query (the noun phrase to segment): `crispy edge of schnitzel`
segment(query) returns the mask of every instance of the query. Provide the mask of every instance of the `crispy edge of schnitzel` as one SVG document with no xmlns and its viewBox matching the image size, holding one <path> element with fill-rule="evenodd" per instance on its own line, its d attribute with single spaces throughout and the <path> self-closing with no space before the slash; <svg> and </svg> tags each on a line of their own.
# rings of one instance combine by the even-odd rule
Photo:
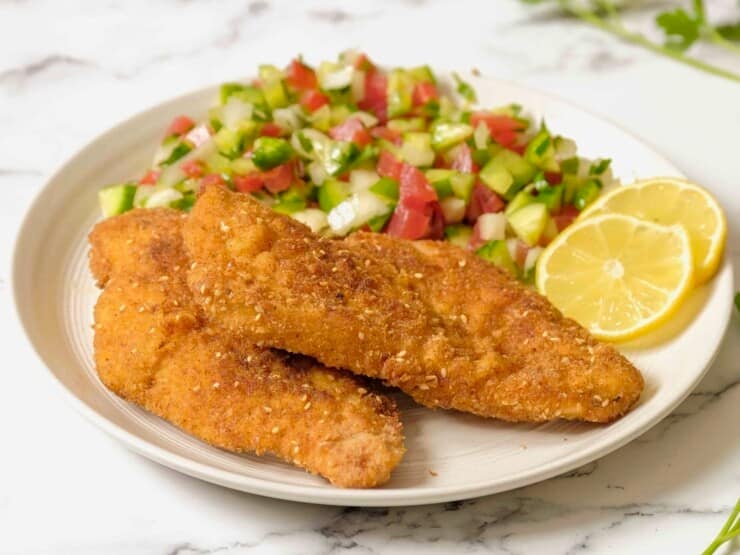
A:
<svg viewBox="0 0 740 555">
<path fill-rule="evenodd" d="M 474 255 L 450 245 L 428 242 L 415 243 L 380 235 L 357 235 L 345 240 L 329 240 L 313 234 L 306 226 L 276 213 L 249 197 L 212 187 L 199 198 L 184 229 L 184 240 L 195 265 L 189 272 L 189 283 L 196 299 L 212 319 L 236 335 L 251 336 L 267 345 L 314 357 L 324 363 L 376 378 L 398 387 L 426 406 L 451 408 L 512 421 L 545 421 L 559 418 L 607 423 L 626 413 L 638 400 L 644 384 L 639 371 L 613 347 L 599 342 L 575 322 L 564 317 L 546 299 Z"/>
<path fill-rule="evenodd" d="M 90 234 L 90 265 L 95 279 L 104 288 L 95 307 L 95 361 L 102 382 L 118 395 L 137 404 L 212 445 L 236 452 L 271 453 L 286 461 L 323 476 L 336 486 L 366 488 L 385 483 L 404 453 L 402 427 L 395 403 L 353 376 L 328 369 L 311 360 L 255 346 L 244 337 L 234 340 L 219 329 L 211 328 L 194 302 L 184 277 L 189 262 L 180 236 L 184 216 L 169 209 L 137 210 L 100 222 Z"/>
</svg>

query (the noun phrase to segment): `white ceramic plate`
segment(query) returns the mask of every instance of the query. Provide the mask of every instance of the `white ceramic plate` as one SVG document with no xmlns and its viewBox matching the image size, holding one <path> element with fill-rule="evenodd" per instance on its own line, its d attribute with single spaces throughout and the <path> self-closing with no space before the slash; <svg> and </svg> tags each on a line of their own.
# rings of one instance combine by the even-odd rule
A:
<svg viewBox="0 0 740 555">
<path fill-rule="evenodd" d="M 148 163 L 166 125 L 177 114 L 204 117 L 218 89 L 213 87 L 182 96 L 140 114 L 109 130 L 77 154 L 54 175 L 33 204 L 20 231 L 15 254 L 14 291 L 20 318 L 34 347 L 66 395 L 85 416 L 138 453 L 178 471 L 235 489 L 278 498 L 326 504 L 365 506 L 409 505 L 463 499 L 512 489 L 557 475 L 589 462 L 629 442 L 664 417 L 685 398 L 707 370 L 718 348 L 731 312 L 732 269 L 726 262 L 713 280 L 694 294 L 672 328 L 623 351 L 643 371 L 647 385 L 640 404 L 630 414 L 608 426 L 558 422 L 541 425 L 514 425 L 457 413 L 422 409 L 401 398 L 408 452 L 388 484 L 375 490 L 344 490 L 331 487 L 323 480 L 274 459 L 235 455 L 209 446 L 108 392 L 98 380 L 92 360 L 92 307 L 98 294 L 87 271 L 87 234 L 99 215 L 96 191 L 103 185 L 136 177 Z M 469 76 L 483 105 L 490 106 L 517 101 L 538 117 L 546 116 L 549 128 L 576 140 L 583 155 L 612 157 L 615 174 L 627 182 L 639 177 L 681 174 L 677 168 L 643 143 L 617 126 L 562 101 L 502 81 Z"/>
</svg>

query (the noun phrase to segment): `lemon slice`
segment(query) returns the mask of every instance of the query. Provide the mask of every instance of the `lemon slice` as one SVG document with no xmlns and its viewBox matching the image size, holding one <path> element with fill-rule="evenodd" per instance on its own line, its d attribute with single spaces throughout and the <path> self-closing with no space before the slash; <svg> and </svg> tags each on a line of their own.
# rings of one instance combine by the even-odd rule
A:
<svg viewBox="0 0 740 555">
<path fill-rule="evenodd" d="M 624 214 L 665 225 L 681 224 L 688 232 L 693 251 L 695 267 L 695 278 L 697 285 L 706 282 L 714 275 L 720 263 L 727 237 L 727 225 L 724 212 L 714 197 L 704 189 L 693 183 L 678 178 L 651 178 L 629 185 L 616 188 L 598 199 L 581 214 L 580 219 L 607 212 Z"/>
<path fill-rule="evenodd" d="M 578 221 L 563 231 L 542 253 L 537 264 L 536 283 L 538 290 L 566 315 L 576 320 L 598 338 L 613 341 L 629 339 L 655 328 L 670 318 L 692 287 L 694 265 L 689 236 L 681 226 L 664 226 L 621 214 L 602 214 Z"/>
</svg>

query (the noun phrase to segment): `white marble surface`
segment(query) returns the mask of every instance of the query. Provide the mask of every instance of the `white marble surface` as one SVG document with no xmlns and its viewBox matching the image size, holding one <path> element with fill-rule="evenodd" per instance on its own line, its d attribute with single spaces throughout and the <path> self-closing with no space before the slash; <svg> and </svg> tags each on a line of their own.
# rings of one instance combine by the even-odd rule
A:
<svg viewBox="0 0 740 555">
<path fill-rule="evenodd" d="M 704 75 L 616 41 L 581 24 L 548 16 L 511 0 L 341 2 L 238 1 L 56 2 L 0 0 L 0 240 L 0 334 L 4 361 L 0 413 L 0 554 L 34 554 L 183 555 L 269 553 L 544 553 L 562 555 L 577 553 L 699 553 L 717 532 L 740 489 L 740 318 L 734 317 L 717 361 L 692 396 L 661 424 L 626 447 L 575 472 L 527 488 L 466 502 L 391 510 L 342 509 L 280 502 L 230 491 L 174 473 L 129 452 L 82 419 L 59 398 L 16 323 L 9 284 L 12 243 L 23 212 L 52 170 L 98 133 L 132 113 L 182 91 L 249 73 L 261 61 L 285 62 L 298 51 L 314 62 L 355 45 L 384 63 L 431 63 L 439 67 L 475 66 L 487 73 L 559 94 L 614 119 L 655 145 L 693 178 L 713 190 L 725 206 L 732 226 L 729 251 L 737 269 L 740 257 L 740 179 L 738 137 L 740 126 L 740 85 Z M 735 0 L 717 0 L 711 7 L 730 14 L 738 9 Z M 705 48 L 699 54 L 723 63 L 734 62 L 724 54 Z M 645 25 L 650 14 L 637 14 L 634 23 Z"/>
</svg>

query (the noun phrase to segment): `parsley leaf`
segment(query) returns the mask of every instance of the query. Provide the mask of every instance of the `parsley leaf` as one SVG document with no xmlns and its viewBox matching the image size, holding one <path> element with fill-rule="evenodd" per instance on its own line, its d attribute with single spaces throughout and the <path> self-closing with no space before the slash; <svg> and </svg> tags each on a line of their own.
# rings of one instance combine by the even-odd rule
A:
<svg viewBox="0 0 740 555">
<path fill-rule="evenodd" d="M 475 91 L 473 87 L 468 83 L 462 80 L 457 73 L 453 73 L 453 76 L 457 84 L 457 92 L 470 103 L 474 103 L 477 102 L 477 96 Z"/>
<path fill-rule="evenodd" d="M 656 19 L 657 24 L 662 28 L 665 34 L 665 46 L 672 49 L 680 51 L 684 51 L 690 47 L 699 37 L 700 33 L 700 22 L 692 17 L 681 7 L 673 11 L 667 11 L 659 14 Z"/>
<path fill-rule="evenodd" d="M 725 39 L 731 41 L 740 41 L 740 21 L 738 21 L 733 23 L 724 25 L 717 27 L 717 32 Z"/>
</svg>

